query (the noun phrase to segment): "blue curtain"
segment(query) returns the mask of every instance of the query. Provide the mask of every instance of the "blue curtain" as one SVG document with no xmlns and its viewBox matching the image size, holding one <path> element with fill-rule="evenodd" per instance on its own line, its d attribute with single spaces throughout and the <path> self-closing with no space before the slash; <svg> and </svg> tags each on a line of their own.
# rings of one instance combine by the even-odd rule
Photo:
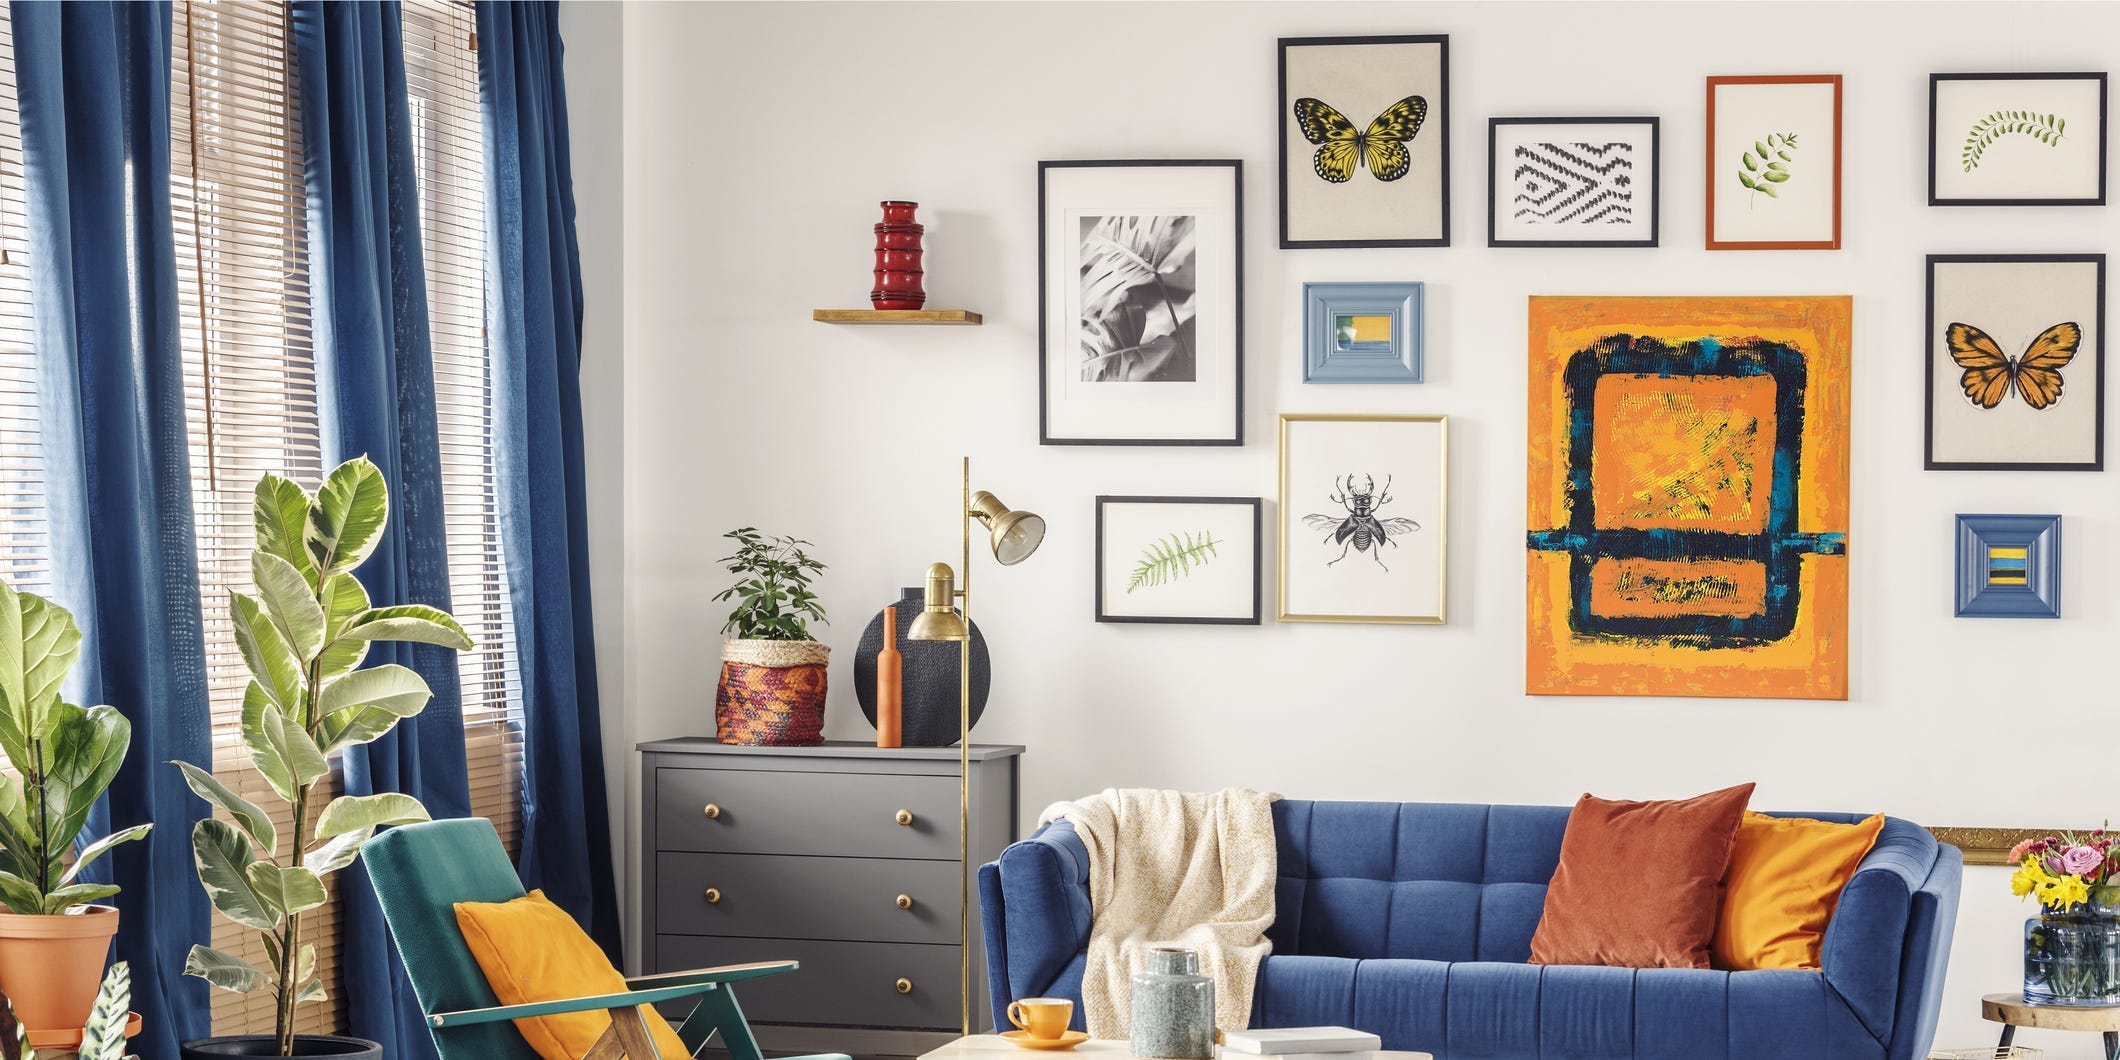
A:
<svg viewBox="0 0 2120 1060">
<path fill-rule="evenodd" d="M 308 193 L 314 334 L 325 457 L 333 462 L 366 454 L 378 465 L 390 487 L 392 510 L 384 542 L 357 573 L 376 605 L 423 602 L 447 609 L 450 599 L 432 363 L 399 3 L 293 3 L 292 8 Z M 438 818 L 469 816 L 471 806 L 455 653 L 424 645 L 378 644 L 369 662 L 399 662 L 420 672 L 435 692 L 425 711 L 382 739 L 345 755 L 347 791 L 358 794 L 393 791 L 413 794 Z M 358 864 L 343 877 L 346 922 L 340 950 L 341 978 L 352 1034 L 378 1041 L 393 1060 L 436 1056 L 366 875 Z"/>
<path fill-rule="evenodd" d="M 122 916 L 117 955 L 131 964 L 134 1004 L 146 1021 L 133 1049 L 147 1056 L 175 1056 L 179 1040 L 210 1034 L 205 983 L 181 975 L 189 946 L 210 939 L 210 907 L 192 872 L 189 829 L 205 809 L 167 760 L 210 760 L 208 700 L 190 493 L 169 182 L 170 5 L 163 3 L 14 3 L 11 8 L 26 174 L 28 245 L 34 287 L 34 331 L 56 596 L 84 627 L 84 660 L 69 690 L 87 704 L 110 702 L 133 721 L 132 748 L 92 829 L 154 821 L 149 840 L 119 848 L 108 861 Z"/>
<path fill-rule="evenodd" d="M 575 917 L 617 961 L 621 934 L 613 877 L 591 618 L 580 387 L 582 298 L 557 3 L 479 2 L 476 9 L 488 193 L 490 333 L 494 360 L 496 471 L 501 534 L 508 567 L 524 695 L 525 761 L 521 873 L 527 886 L 538 887 Z"/>
</svg>

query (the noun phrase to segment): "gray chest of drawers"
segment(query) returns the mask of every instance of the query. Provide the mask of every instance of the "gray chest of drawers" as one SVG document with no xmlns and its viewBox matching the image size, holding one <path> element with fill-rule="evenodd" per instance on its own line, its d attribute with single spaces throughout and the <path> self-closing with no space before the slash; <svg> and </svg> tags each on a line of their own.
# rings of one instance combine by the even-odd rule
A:
<svg viewBox="0 0 2120 1060">
<path fill-rule="evenodd" d="M 800 972 L 744 985 L 741 1001 L 754 1023 L 953 1032 L 959 1026 L 959 766 L 956 748 L 879 749 L 863 743 L 835 742 L 812 748 L 738 747 L 690 737 L 642 744 L 644 795 L 643 937 L 647 973 L 781 958 L 801 961 Z M 998 855 L 1016 833 L 1019 746 L 974 745 L 971 754 L 970 870 Z M 972 929 L 974 1030 L 987 1023 L 988 1006 L 974 887 Z"/>
</svg>

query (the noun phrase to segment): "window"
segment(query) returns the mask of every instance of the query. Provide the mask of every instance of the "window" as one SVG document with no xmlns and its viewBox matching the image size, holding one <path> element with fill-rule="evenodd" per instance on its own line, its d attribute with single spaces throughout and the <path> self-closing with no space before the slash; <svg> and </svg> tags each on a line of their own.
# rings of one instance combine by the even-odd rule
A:
<svg viewBox="0 0 2120 1060">
<path fill-rule="evenodd" d="M 283 5 L 255 0 L 177 0 L 173 11 L 172 182 L 200 574 L 214 724 L 216 775 L 240 793 L 277 806 L 248 762 L 237 730 L 248 674 L 234 645 L 227 593 L 250 588 L 252 489 L 261 473 L 278 471 L 314 489 L 324 472 L 313 347 L 302 138 L 289 20 Z M 412 0 L 404 6 L 404 34 L 431 321 L 453 611 L 480 645 L 459 659 L 475 813 L 492 817 L 512 849 L 519 815 L 520 701 L 508 590 L 501 558 L 493 480 L 490 364 L 485 341 L 485 240 L 482 142 L 471 8 L 448 0 Z M 338 928 L 336 900 L 308 920 L 332 1001 L 303 1007 L 303 1032 L 337 1031 L 345 1016 L 335 977 Z M 217 1034 L 270 1029 L 271 997 L 214 992 Z M 256 961 L 265 955 L 255 933 L 217 920 L 215 945 Z"/>
<path fill-rule="evenodd" d="M 17 589 L 45 593 L 50 591 L 50 559 L 44 503 L 43 473 L 32 348 L 26 243 L 21 131 L 15 84 L 9 11 L 0 7 L 0 529 L 0 576 Z"/>
<path fill-rule="evenodd" d="M 458 657 L 474 813 L 492 819 L 512 853 L 519 837 L 521 757 L 520 691 L 511 605 L 499 530 L 493 456 L 492 369 L 486 337 L 486 227 L 483 142 L 473 9 L 457 0 L 411 0 L 403 5 L 405 60 L 418 179 L 451 580 L 452 611 L 479 647 Z"/>
</svg>

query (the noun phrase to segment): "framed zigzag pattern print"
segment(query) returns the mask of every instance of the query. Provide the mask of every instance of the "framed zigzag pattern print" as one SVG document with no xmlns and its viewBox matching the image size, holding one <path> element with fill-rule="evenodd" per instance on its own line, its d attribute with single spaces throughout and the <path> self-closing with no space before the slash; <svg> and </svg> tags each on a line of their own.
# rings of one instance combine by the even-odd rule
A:
<svg viewBox="0 0 2120 1060">
<path fill-rule="evenodd" d="M 1504 117 L 1490 120 L 1489 152 L 1488 245 L 1494 247 L 1654 247 L 1658 245 L 1660 120 L 1654 117 L 1592 117 L 1526 118 Z"/>
</svg>

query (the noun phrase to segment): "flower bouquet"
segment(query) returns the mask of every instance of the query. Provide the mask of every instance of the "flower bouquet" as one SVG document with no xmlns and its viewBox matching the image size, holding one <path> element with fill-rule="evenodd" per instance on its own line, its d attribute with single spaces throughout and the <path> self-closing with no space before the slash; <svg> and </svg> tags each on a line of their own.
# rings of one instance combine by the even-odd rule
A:
<svg viewBox="0 0 2120 1060">
<path fill-rule="evenodd" d="M 2036 899 L 2043 913 L 2025 922 L 2025 998 L 2036 1004 L 2103 1006 L 2120 1003 L 2120 837 L 2102 828 L 2081 836 L 2070 833 L 2027 840 L 2013 848 L 2008 859 L 2018 867 L 2012 878 L 2013 894 Z"/>
</svg>

